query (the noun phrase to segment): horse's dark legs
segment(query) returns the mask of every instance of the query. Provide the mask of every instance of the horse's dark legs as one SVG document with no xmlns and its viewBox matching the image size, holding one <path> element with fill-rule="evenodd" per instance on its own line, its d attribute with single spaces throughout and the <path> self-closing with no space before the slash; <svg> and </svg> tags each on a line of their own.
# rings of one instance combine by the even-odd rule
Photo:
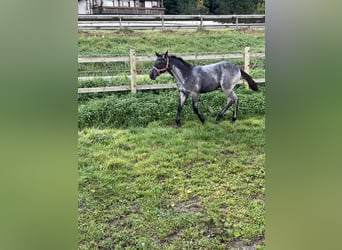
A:
<svg viewBox="0 0 342 250">
<path fill-rule="evenodd" d="M 178 105 L 178 109 L 176 117 L 176 123 L 179 128 L 181 126 L 180 119 L 180 115 L 184 104 L 188 96 L 184 93 L 180 91 L 180 97 Z"/>
<path fill-rule="evenodd" d="M 238 106 L 238 104 L 239 102 L 237 97 L 236 100 L 234 102 L 234 109 L 233 113 L 232 122 L 235 122 L 237 118 Z"/>
<path fill-rule="evenodd" d="M 218 114 L 216 118 L 216 122 L 219 122 L 222 117 L 224 114 L 233 103 L 234 105 L 232 121 L 234 123 L 237 118 L 238 106 L 238 98 L 236 94 L 232 91 L 227 93 L 227 103 Z"/>
<path fill-rule="evenodd" d="M 193 94 L 192 99 L 193 110 L 203 124 L 204 124 L 204 120 L 203 116 L 199 113 L 198 106 L 198 95 L 194 95 Z"/>
<path fill-rule="evenodd" d="M 222 109 L 218 114 L 216 118 L 216 122 L 219 122 L 222 117 L 229 107 L 233 104 L 233 100 L 229 100 L 228 102 Z"/>
</svg>

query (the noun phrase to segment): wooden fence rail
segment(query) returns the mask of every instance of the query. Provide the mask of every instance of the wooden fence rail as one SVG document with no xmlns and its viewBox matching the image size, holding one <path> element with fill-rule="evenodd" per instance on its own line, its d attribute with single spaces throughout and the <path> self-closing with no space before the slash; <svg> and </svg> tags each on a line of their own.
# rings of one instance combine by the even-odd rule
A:
<svg viewBox="0 0 342 250">
<path fill-rule="evenodd" d="M 120 62 L 130 62 L 130 75 L 129 77 L 131 82 L 130 86 L 118 86 L 102 87 L 82 88 L 78 88 L 78 93 L 92 93 L 105 92 L 126 91 L 130 91 L 135 94 L 137 90 L 167 89 L 176 88 L 176 84 L 165 84 L 137 85 L 137 76 L 136 63 L 139 62 L 154 61 L 156 57 L 140 56 L 136 56 L 134 49 L 130 49 L 130 55 L 126 57 L 125 56 L 115 57 L 107 57 L 85 58 L 78 58 L 78 63 L 97 63 Z M 249 47 L 245 47 L 244 54 L 223 54 L 201 55 L 193 55 L 181 56 L 185 60 L 199 60 L 222 59 L 244 59 L 244 71 L 249 72 L 250 64 L 250 58 L 261 58 L 265 57 L 265 53 L 251 53 Z M 100 78 L 110 78 L 113 76 L 95 76 L 93 77 L 78 77 L 79 81 L 80 80 Z M 265 82 L 265 79 L 255 79 L 257 83 Z"/>
<path fill-rule="evenodd" d="M 249 27 L 265 27 L 265 17 L 264 13 L 259 15 L 78 15 L 78 29 L 120 29 L 124 28 L 139 29 L 181 29 L 204 28 Z"/>
<path fill-rule="evenodd" d="M 224 21 L 229 20 L 235 20 L 236 18 L 241 19 L 246 19 L 265 20 L 265 14 L 237 15 L 94 15 L 90 15 L 78 15 L 78 21 L 118 21 L 122 20 L 123 21 L 141 21 L 156 20 L 173 21 L 196 20 Z"/>
</svg>

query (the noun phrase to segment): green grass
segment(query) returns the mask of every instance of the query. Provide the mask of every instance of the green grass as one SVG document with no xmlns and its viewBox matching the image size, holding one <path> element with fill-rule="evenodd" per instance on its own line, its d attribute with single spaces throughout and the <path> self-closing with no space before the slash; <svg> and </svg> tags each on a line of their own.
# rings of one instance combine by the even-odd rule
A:
<svg viewBox="0 0 342 250">
<path fill-rule="evenodd" d="M 104 94 L 91 94 L 87 95 L 83 94 L 80 97 L 78 111 L 78 125 L 79 129 L 88 127 L 107 128 L 123 128 L 141 126 L 146 126 L 152 122 L 159 122 L 165 124 L 173 124 L 176 116 L 179 94 L 177 90 L 165 90 L 161 91 L 138 91 L 135 95 L 128 93 Z M 243 87 L 238 88 L 236 92 L 239 98 L 239 105 L 238 120 L 244 116 L 265 114 L 265 88 L 263 84 L 260 84 L 260 91 L 258 92 L 247 90 Z M 217 90 L 213 92 L 202 94 L 199 101 L 199 110 L 207 121 L 214 121 L 218 113 L 227 102 L 222 90 Z M 182 122 L 198 119 L 192 109 L 191 98 L 188 98 L 182 111 L 181 118 Z M 232 107 L 225 114 L 223 118 L 226 120 L 231 119 Z"/>
<path fill-rule="evenodd" d="M 106 56 L 128 56 L 131 48 L 136 49 L 136 55 L 153 56 L 155 51 L 162 53 L 168 50 L 170 54 L 174 54 L 179 56 L 193 54 L 244 53 L 244 47 L 251 46 L 251 52 L 265 52 L 264 45 L 265 41 L 264 30 L 252 30 L 246 29 L 242 30 L 228 29 L 222 30 L 188 31 L 190 30 L 178 31 L 129 31 L 80 31 L 78 43 L 79 53 L 79 57 Z M 130 74 L 129 63 L 123 62 L 121 63 L 91 63 L 79 64 L 79 76 L 121 75 L 125 76 Z M 264 61 L 266 60 L 262 58 L 252 58 L 251 63 L 252 69 L 250 74 L 254 77 L 263 77 Z M 137 74 L 147 75 L 152 66 L 152 62 L 137 62 Z M 201 65 L 219 61 L 202 60 L 204 61 L 188 61 L 196 65 Z M 234 63 L 243 66 L 242 60 L 230 60 Z"/>
<path fill-rule="evenodd" d="M 156 49 L 159 52 L 164 52 L 168 49 L 170 53 L 196 53 L 200 52 L 213 53 L 230 53 L 243 52 L 244 47 L 250 46 L 253 51 L 264 51 L 264 30 L 245 30 L 226 29 L 222 30 L 206 30 L 205 32 L 197 31 L 172 31 L 168 30 L 164 31 L 133 31 L 128 33 L 124 31 L 79 31 L 79 39 L 78 44 L 79 52 L 79 56 L 100 55 L 127 55 L 130 48 L 136 48 L 136 55 L 148 55 L 153 56 Z"/>
<path fill-rule="evenodd" d="M 147 127 L 135 127 L 127 129 L 103 129 L 87 128 L 79 131 L 78 147 L 79 163 L 79 249 L 224 249 L 258 244 L 258 249 L 264 249 L 265 214 L 264 201 L 265 184 L 264 153 L 265 140 L 264 134 L 265 128 L 264 115 L 242 119 L 233 124 L 228 121 L 223 121 L 219 124 L 209 121 L 204 125 L 195 119 L 185 122 L 181 129 L 156 122 L 149 123 Z"/>
</svg>

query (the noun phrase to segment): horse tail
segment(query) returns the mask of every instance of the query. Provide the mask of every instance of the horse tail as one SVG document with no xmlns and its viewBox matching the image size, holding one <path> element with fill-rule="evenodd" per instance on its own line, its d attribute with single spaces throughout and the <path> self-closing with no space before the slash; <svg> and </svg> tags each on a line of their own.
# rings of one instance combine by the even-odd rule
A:
<svg viewBox="0 0 342 250">
<path fill-rule="evenodd" d="M 245 72 L 241 69 L 240 70 L 242 78 L 246 80 L 247 81 L 250 88 L 254 91 L 258 91 L 258 87 L 256 82 L 252 79 L 250 75 Z"/>
</svg>

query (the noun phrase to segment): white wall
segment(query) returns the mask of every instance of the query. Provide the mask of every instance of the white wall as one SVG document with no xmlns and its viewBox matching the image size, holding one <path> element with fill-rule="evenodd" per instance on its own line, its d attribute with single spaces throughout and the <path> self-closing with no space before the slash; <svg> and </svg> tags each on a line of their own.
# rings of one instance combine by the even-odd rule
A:
<svg viewBox="0 0 342 250">
<path fill-rule="evenodd" d="M 145 4 L 145 8 L 151 8 L 152 6 L 152 5 L 151 1 L 146 1 Z"/>
<path fill-rule="evenodd" d="M 103 0 L 103 6 L 113 6 L 113 1 L 111 0 Z"/>
<path fill-rule="evenodd" d="M 90 14 L 90 7 L 89 5 L 87 9 L 87 1 L 85 0 L 80 0 L 82 1 L 78 1 L 78 14 Z M 113 0 L 103 0 L 103 6 L 114 6 L 118 6 L 118 0 L 114 0 L 114 5 L 113 4 Z M 130 7 L 134 7 L 134 1 L 132 0 L 121 0 L 120 2 L 121 6 L 124 6 L 129 7 L 128 2 L 130 2 Z M 145 6 L 146 8 L 150 8 L 153 6 L 158 6 L 158 1 L 145 1 Z M 88 0 L 88 5 L 90 4 L 90 0 Z M 97 1 L 100 3 L 100 0 Z M 139 3 L 138 1 L 137 4 Z"/>
<path fill-rule="evenodd" d="M 86 0 L 80 0 L 82 1 L 78 1 L 78 14 L 88 14 L 87 11 L 87 5 Z"/>
</svg>

